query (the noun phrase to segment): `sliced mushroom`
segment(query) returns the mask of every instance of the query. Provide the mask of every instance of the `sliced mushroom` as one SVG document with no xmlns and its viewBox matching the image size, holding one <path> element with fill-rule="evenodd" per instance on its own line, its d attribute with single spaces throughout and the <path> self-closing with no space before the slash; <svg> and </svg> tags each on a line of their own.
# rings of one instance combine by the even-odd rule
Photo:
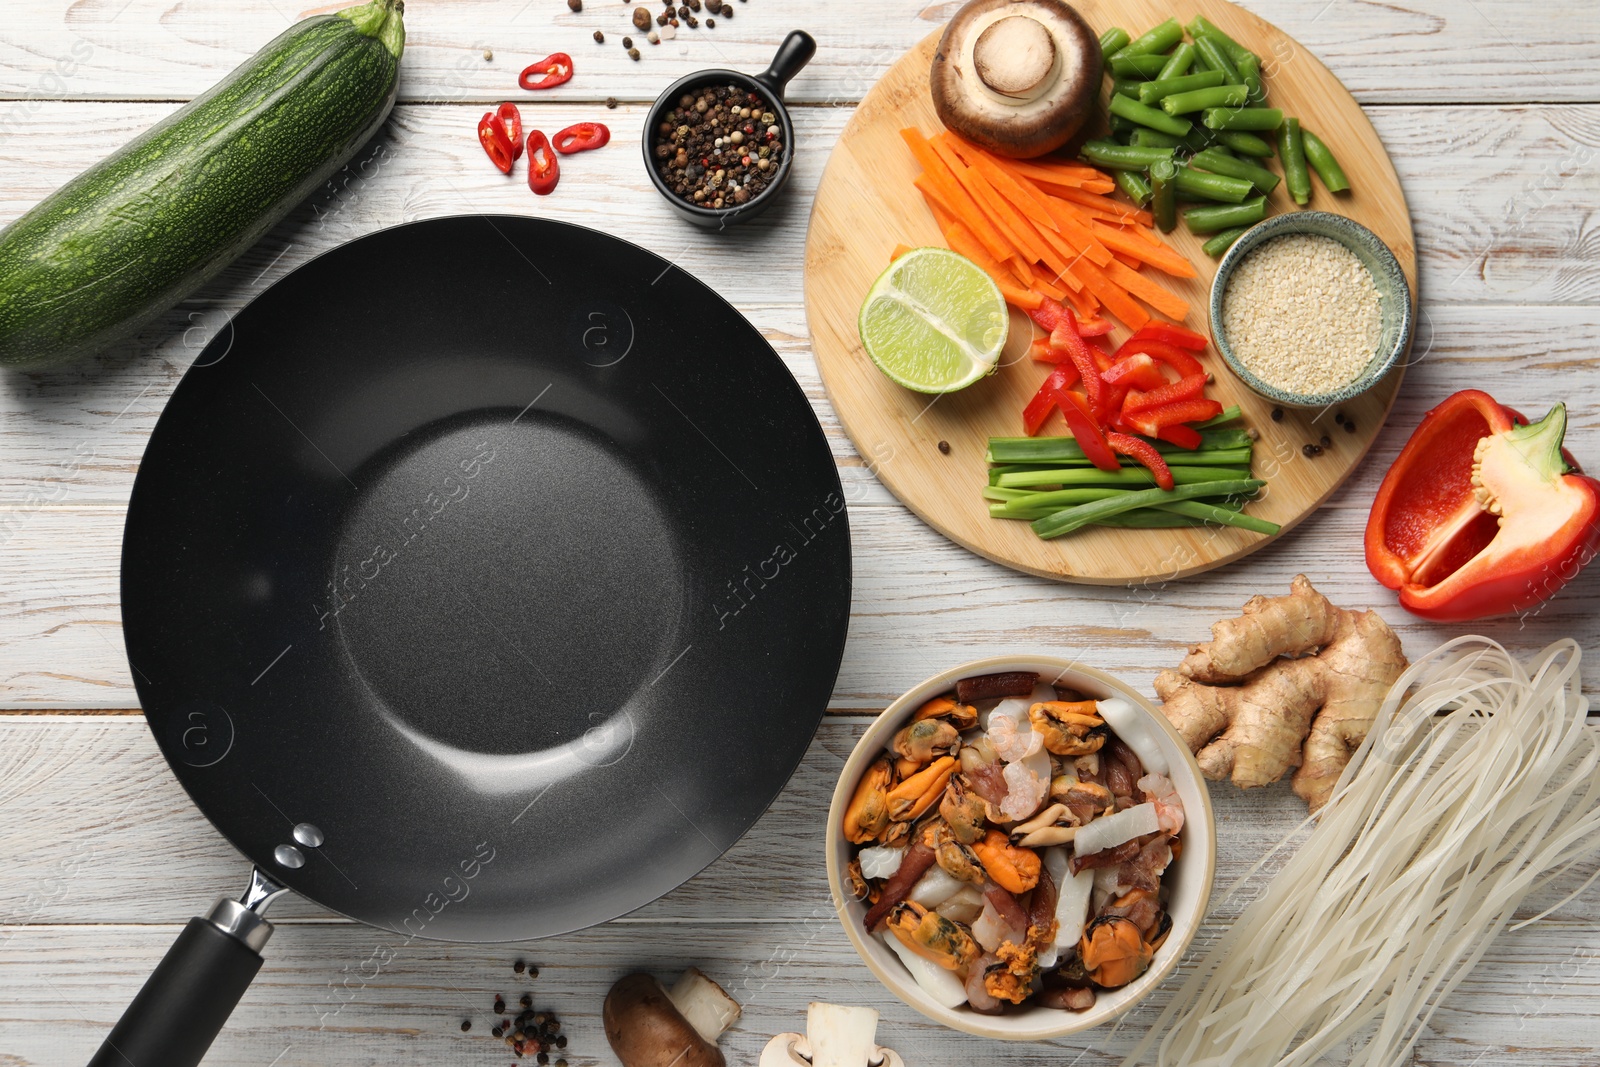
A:
<svg viewBox="0 0 1600 1067">
<path fill-rule="evenodd" d="M 603 1006 L 603 1023 L 607 1040 L 624 1067 L 726 1067 L 724 1055 L 716 1045 L 717 1037 L 741 1015 L 740 1006 L 716 983 L 694 968 L 688 969 L 669 992 L 651 974 L 633 973 L 618 980 L 608 993 Z"/>
<path fill-rule="evenodd" d="M 1098 105 L 1103 63 L 1097 38 L 1076 10 L 1062 0 L 973 0 L 961 8 L 946 27 L 933 61 L 930 79 L 933 101 L 943 124 L 968 140 L 1007 157 L 1026 158 L 1041 155 L 1060 147 L 1081 129 Z"/>
</svg>

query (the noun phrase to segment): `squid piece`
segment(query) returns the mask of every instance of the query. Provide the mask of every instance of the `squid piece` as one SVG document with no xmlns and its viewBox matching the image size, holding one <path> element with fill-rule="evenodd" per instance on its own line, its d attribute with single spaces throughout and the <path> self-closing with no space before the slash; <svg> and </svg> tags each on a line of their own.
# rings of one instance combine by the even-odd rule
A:
<svg viewBox="0 0 1600 1067">
<path fill-rule="evenodd" d="M 910 821 L 919 817 L 939 801 L 957 764 L 957 760 L 951 756 L 944 756 L 934 761 L 916 774 L 902 782 L 887 794 L 888 818 L 893 821 Z"/>
<path fill-rule="evenodd" d="M 873 931 L 895 906 L 902 902 L 909 891 L 935 861 L 934 851 L 922 841 L 914 841 L 908 848 L 896 871 L 883 885 L 880 897 L 864 915 L 863 923 L 866 930 Z"/>
<path fill-rule="evenodd" d="M 1095 701 L 1077 702 L 1055 701 L 1033 703 L 1028 710 L 1028 719 L 1035 733 L 1042 737 L 1044 746 L 1051 753 L 1061 756 L 1081 756 L 1098 752 L 1106 744 L 1106 733 L 1098 729 L 1106 724 L 1095 712 Z"/>
<path fill-rule="evenodd" d="M 913 902 L 903 901 L 890 910 L 887 928 L 901 943 L 915 954 L 938 964 L 948 970 L 957 970 L 975 961 L 982 952 L 970 933 L 956 923 Z"/>
<path fill-rule="evenodd" d="M 894 771 L 888 756 L 876 760 L 863 775 L 844 814 L 843 831 L 847 840 L 855 844 L 863 844 L 879 839 L 890 822 L 889 795 L 894 782 Z"/>
</svg>

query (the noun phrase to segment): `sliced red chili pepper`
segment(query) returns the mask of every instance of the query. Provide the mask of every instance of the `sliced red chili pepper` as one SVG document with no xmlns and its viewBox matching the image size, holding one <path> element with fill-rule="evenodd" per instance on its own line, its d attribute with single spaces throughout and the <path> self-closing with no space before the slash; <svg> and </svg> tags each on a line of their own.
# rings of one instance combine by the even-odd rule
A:
<svg viewBox="0 0 1600 1067">
<path fill-rule="evenodd" d="M 1107 392 L 1091 347 L 1077 332 L 1075 317 L 1069 308 L 1062 322 L 1051 332 L 1050 346 L 1065 354 L 1077 368 L 1088 395 L 1089 406 L 1099 422 L 1109 421 L 1110 412 L 1106 410 Z"/>
<path fill-rule="evenodd" d="M 486 153 L 497 168 L 508 175 L 511 171 L 516 155 L 503 127 L 499 122 L 493 112 L 485 112 L 478 125 L 478 134 L 482 145 Z"/>
<path fill-rule="evenodd" d="M 1110 471 L 1120 469 L 1120 464 L 1107 442 L 1107 438 L 1091 408 L 1089 400 L 1075 391 L 1063 388 L 1056 390 L 1057 402 L 1066 421 L 1069 431 L 1083 450 L 1086 458 L 1097 468 Z"/>
<path fill-rule="evenodd" d="M 534 130 L 528 135 L 527 142 L 528 168 L 528 183 L 532 191 L 538 195 L 547 195 L 554 190 L 559 180 L 560 172 L 558 155 L 552 150 L 547 138 L 540 130 Z"/>
<path fill-rule="evenodd" d="M 1188 450 L 1194 450 L 1199 448 L 1203 442 L 1200 432 L 1187 425 L 1178 424 L 1164 427 L 1156 435 L 1158 439 Z"/>
<path fill-rule="evenodd" d="M 1140 328 L 1134 335 L 1135 339 L 1159 341 L 1195 351 L 1203 351 L 1207 346 L 1208 342 L 1204 335 L 1172 323 L 1153 321 Z"/>
<path fill-rule="evenodd" d="M 1113 431 L 1106 434 L 1106 443 L 1113 452 L 1133 458 L 1150 471 L 1160 488 L 1169 490 L 1174 488 L 1174 480 L 1170 469 L 1154 446 L 1143 440 Z"/>
<path fill-rule="evenodd" d="M 513 151 L 513 160 L 522 156 L 524 142 L 522 119 L 519 108 L 513 102 L 502 102 L 496 110 L 496 118 L 504 131 Z"/>
<path fill-rule="evenodd" d="M 1217 401 L 1207 398 L 1195 398 L 1141 411 L 1123 411 L 1121 420 L 1147 436 L 1155 437 L 1166 427 L 1206 420 L 1222 413 L 1222 405 Z"/>
<path fill-rule="evenodd" d="M 574 72 L 572 60 L 568 54 L 559 52 L 550 55 L 526 67 L 519 76 L 518 85 L 525 90 L 542 90 L 558 86 L 570 80 Z M 530 80 L 536 75 L 543 75 L 538 81 Z"/>
<path fill-rule="evenodd" d="M 1128 394 L 1122 409 L 1129 411 L 1149 410 L 1177 402 L 1192 399 L 1202 394 L 1206 383 L 1206 375 L 1200 374 L 1183 378 L 1176 382 L 1167 383 L 1156 389 L 1148 391 L 1133 391 Z"/>
<path fill-rule="evenodd" d="M 557 152 L 566 155 L 601 148 L 609 142 L 610 132 L 608 127 L 598 122 L 580 122 L 562 130 L 553 137 L 552 143 Z"/>
<path fill-rule="evenodd" d="M 1044 424 L 1052 410 L 1057 406 L 1056 393 L 1067 388 L 1077 380 L 1078 372 L 1074 364 L 1069 361 L 1060 363 L 1046 379 L 1023 411 L 1023 421 L 1025 432 L 1030 436 L 1036 435 Z"/>
<path fill-rule="evenodd" d="M 1182 378 L 1205 373 L 1203 365 L 1189 352 L 1181 348 L 1164 342 L 1135 336 L 1123 343 L 1116 352 L 1117 359 L 1136 353 L 1143 353 L 1174 368 Z"/>
<path fill-rule="evenodd" d="M 1102 374 L 1104 380 L 1110 385 L 1125 384 L 1140 390 L 1149 390 L 1158 389 L 1169 383 L 1150 355 L 1142 353 L 1136 353 L 1115 363 Z"/>
</svg>

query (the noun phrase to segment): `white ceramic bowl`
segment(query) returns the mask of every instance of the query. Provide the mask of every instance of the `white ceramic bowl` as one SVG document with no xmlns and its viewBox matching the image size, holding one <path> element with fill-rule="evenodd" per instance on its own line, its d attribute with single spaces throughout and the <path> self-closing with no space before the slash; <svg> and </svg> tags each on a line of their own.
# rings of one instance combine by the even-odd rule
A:
<svg viewBox="0 0 1600 1067">
<path fill-rule="evenodd" d="M 896 996 L 931 1020 L 974 1035 L 1005 1040 L 1034 1041 L 1062 1037 L 1109 1022 L 1138 1002 L 1169 975 L 1189 946 L 1206 912 L 1215 869 L 1215 823 L 1206 784 L 1191 753 L 1157 708 L 1129 686 L 1105 673 L 1062 658 L 1041 655 L 982 659 L 953 668 L 923 682 L 898 698 L 872 723 L 847 760 L 833 794 L 825 837 L 826 867 L 835 907 L 850 941 L 868 968 Z M 1117 990 L 1097 990 L 1096 1004 L 1082 1013 L 1032 1006 L 997 1016 L 980 1014 L 965 1007 L 945 1008 L 924 993 L 892 951 L 865 933 L 862 924 L 866 906 L 852 898 L 843 878 L 854 849 L 842 833 L 843 815 L 861 775 L 918 707 L 932 697 L 952 690 L 959 679 L 1007 671 L 1037 671 L 1041 682 L 1059 684 L 1096 698 L 1122 697 L 1150 716 L 1185 810 L 1183 849 L 1163 878 L 1173 927 L 1148 971 L 1136 981 Z"/>
</svg>

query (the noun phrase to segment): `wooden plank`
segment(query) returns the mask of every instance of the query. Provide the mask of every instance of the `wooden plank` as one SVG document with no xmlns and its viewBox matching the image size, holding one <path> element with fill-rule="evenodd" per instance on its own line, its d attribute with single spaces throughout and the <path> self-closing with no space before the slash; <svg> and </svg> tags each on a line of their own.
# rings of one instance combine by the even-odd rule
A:
<svg viewBox="0 0 1600 1067">
<path fill-rule="evenodd" d="M 713 65 L 760 71 L 787 30 L 804 27 L 818 37 L 819 53 L 791 91 L 800 100 L 831 103 L 854 101 L 908 48 L 951 16 L 961 0 L 874 0 L 843 13 L 760 0 L 735 5 L 736 18 L 711 30 L 684 31 L 654 48 L 641 42 L 642 62 L 629 62 L 620 39 L 633 31 L 626 8 L 595 0 L 579 15 L 550 0 L 506 4 L 488 0 L 458 0 L 448 5 L 416 5 L 407 13 L 408 41 L 401 92 L 405 100 L 493 101 L 512 92 L 520 65 L 559 49 L 573 54 L 580 75 L 558 92 L 569 98 L 646 100 L 682 74 Z M 1558 0 L 1541 6 L 1533 19 L 1513 0 L 1486 0 L 1464 5 L 1247 0 L 1242 6 L 1277 24 L 1335 70 L 1362 102 L 1594 101 L 1593 71 L 1600 58 L 1600 30 L 1584 0 Z M 0 38 L 0 97 L 187 99 L 201 92 L 304 14 L 343 6 L 299 0 L 243 0 L 225 5 L 153 0 L 33 0 L 9 5 Z M 608 36 L 603 46 L 591 40 L 595 28 Z"/>
</svg>

